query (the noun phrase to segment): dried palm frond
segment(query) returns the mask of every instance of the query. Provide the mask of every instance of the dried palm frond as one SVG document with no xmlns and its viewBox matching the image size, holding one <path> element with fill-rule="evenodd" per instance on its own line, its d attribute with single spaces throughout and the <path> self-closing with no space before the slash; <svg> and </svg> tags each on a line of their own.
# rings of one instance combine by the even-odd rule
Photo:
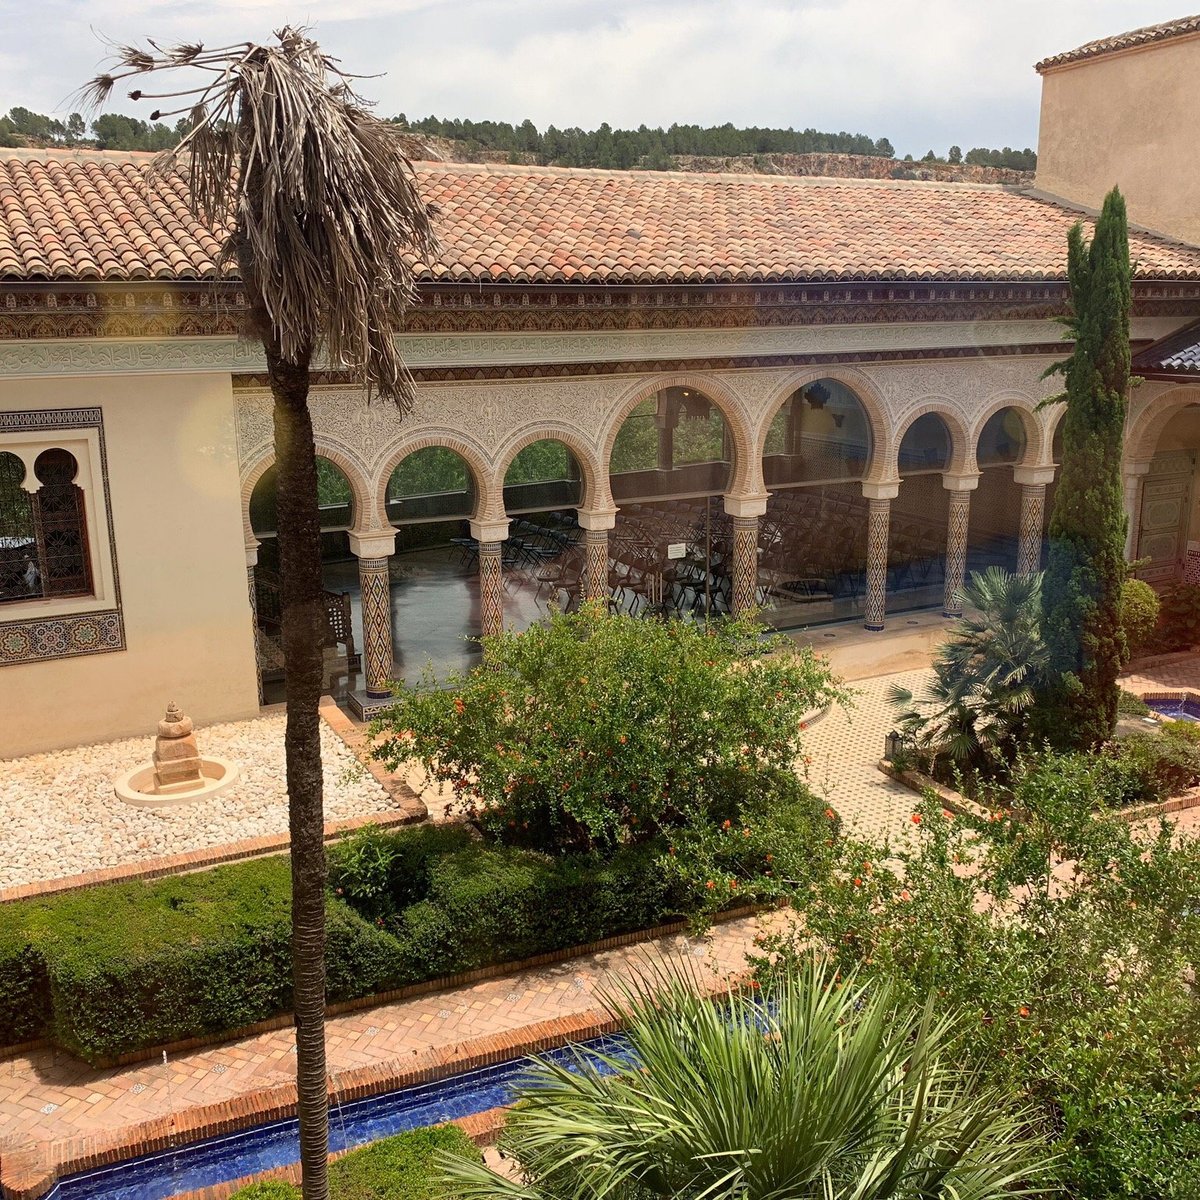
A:
<svg viewBox="0 0 1200 1200">
<path fill-rule="evenodd" d="M 302 28 L 284 27 L 271 45 L 245 43 L 209 50 L 198 44 L 116 48 L 114 68 L 86 86 L 82 98 L 93 108 L 103 103 L 121 80 L 149 73 L 199 69 L 210 75 L 193 87 L 153 93 L 153 98 L 183 100 L 179 108 L 153 113 L 153 118 L 186 115 L 191 126 L 177 147 L 157 159 L 150 180 L 183 175 L 191 208 L 203 223 L 228 233 L 226 257 L 238 252 L 240 272 L 265 313 L 267 331 L 285 362 L 301 363 L 323 353 L 331 367 L 346 369 L 406 410 L 413 401 L 412 379 L 393 341 L 415 292 L 415 274 L 428 269 L 438 253 L 432 210 L 417 192 L 410 159 L 413 141 L 370 113 L 345 74 Z"/>
</svg>

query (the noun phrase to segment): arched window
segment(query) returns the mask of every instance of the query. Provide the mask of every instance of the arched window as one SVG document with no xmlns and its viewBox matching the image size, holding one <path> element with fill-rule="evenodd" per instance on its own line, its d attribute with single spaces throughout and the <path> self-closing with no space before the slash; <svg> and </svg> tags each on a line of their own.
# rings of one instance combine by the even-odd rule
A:
<svg viewBox="0 0 1200 1200">
<path fill-rule="evenodd" d="M 580 467 L 573 454 L 563 442 L 553 439 L 542 439 L 525 447 L 514 457 L 507 470 L 504 482 L 504 503 L 507 514 L 535 512 L 561 507 L 576 507 L 581 500 L 582 484 Z"/>
<path fill-rule="evenodd" d="M 1026 445 L 1025 427 L 1018 410 L 1008 406 L 994 414 L 985 424 L 980 434 L 977 449 L 977 462 L 980 467 L 1019 463 L 1024 456 Z"/>
<path fill-rule="evenodd" d="M 721 409 L 705 394 L 693 388 L 673 387 L 664 389 L 637 405 L 623 422 L 614 441 L 609 463 L 610 483 L 618 504 L 672 496 L 696 496 L 721 493 L 728 487 L 732 469 L 732 442 Z"/>
<path fill-rule="evenodd" d="M 1013 407 L 1006 407 L 992 415 L 981 430 L 976 449 L 979 478 L 971 502 L 967 549 L 967 571 L 974 574 L 995 565 L 1014 572 L 1018 564 L 1021 487 L 1015 481 L 1011 467 L 1025 459 L 1027 441 L 1025 427 L 1020 411 Z"/>
<path fill-rule="evenodd" d="M 944 419 L 936 413 L 926 413 L 915 420 L 904 434 L 898 453 L 898 468 L 901 476 L 926 471 L 943 471 L 949 465 L 951 454 L 951 437 Z"/>
<path fill-rule="evenodd" d="M 861 480 L 870 461 L 873 443 L 868 415 L 857 395 L 847 386 L 834 379 L 822 379 L 800 388 L 784 403 L 769 429 L 764 450 L 764 475 L 768 486 Z"/>
<path fill-rule="evenodd" d="M 79 468 L 75 456 L 63 448 L 43 449 L 34 462 L 35 491 L 26 490 L 26 463 L 10 452 L 0 453 L 0 601 L 87 595 L 93 591 L 83 491 L 75 483 Z"/>
<path fill-rule="evenodd" d="M 392 523 L 471 516 L 475 505 L 475 485 L 470 468 L 462 456 L 447 447 L 431 446 L 414 451 L 401 460 L 390 476 L 386 492 L 387 517 Z"/>
<path fill-rule="evenodd" d="M 344 472 L 332 461 L 319 456 L 316 460 L 320 526 L 323 531 L 346 529 L 353 526 L 353 490 Z M 257 535 L 273 535 L 277 530 L 277 467 L 273 463 L 263 474 L 255 486 L 250 500 L 249 509 L 252 528 Z"/>
</svg>

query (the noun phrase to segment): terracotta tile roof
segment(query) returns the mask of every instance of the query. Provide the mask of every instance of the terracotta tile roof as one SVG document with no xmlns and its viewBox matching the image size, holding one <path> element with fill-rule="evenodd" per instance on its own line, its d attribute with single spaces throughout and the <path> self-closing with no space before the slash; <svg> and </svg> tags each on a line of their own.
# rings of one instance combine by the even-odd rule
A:
<svg viewBox="0 0 1200 1200">
<path fill-rule="evenodd" d="M 1192 33 L 1200 32 L 1200 15 L 1193 15 L 1103 38 L 1085 44 L 1073 50 L 1049 57 L 1037 63 L 1034 68 L 1040 73 L 1044 70 L 1130 48 L 1170 39 Z"/>
<path fill-rule="evenodd" d="M 1135 356 L 1132 364 L 1134 374 L 1163 374 L 1200 378 L 1200 324 L 1193 324 L 1148 347 Z"/>
<path fill-rule="evenodd" d="M 699 283 L 877 279 L 908 280 L 1062 279 L 1065 273 L 1066 233 L 1078 214 L 1047 201 L 996 186 L 942 183 L 575 170 L 422 163 L 415 168 L 424 194 L 442 208 L 439 228 L 445 251 L 440 261 L 421 270 L 422 279 L 516 283 Z M 152 195 L 141 185 L 149 157 L 20 152 L 0 159 L 0 279 L 195 279 L 215 276 L 219 240 L 190 217 L 178 179 Z M 1131 245 L 1140 278 L 1200 279 L 1200 249 L 1137 233 Z"/>
</svg>

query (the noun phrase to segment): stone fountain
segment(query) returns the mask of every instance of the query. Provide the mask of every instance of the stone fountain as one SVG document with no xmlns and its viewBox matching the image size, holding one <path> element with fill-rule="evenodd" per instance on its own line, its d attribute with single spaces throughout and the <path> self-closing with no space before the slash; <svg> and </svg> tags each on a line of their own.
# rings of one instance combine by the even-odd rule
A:
<svg viewBox="0 0 1200 1200">
<path fill-rule="evenodd" d="M 186 803 L 217 795 L 235 782 L 239 774 L 238 764 L 216 757 L 201 757 L 198 750 L 192 720 L 172 701 L 168 706 L 164 717 L 158 724 L 152 763 L 138 767 L 122 775 L 115 783 L 116 796 L 135 806 L 156 808 Z"/>
</svg>

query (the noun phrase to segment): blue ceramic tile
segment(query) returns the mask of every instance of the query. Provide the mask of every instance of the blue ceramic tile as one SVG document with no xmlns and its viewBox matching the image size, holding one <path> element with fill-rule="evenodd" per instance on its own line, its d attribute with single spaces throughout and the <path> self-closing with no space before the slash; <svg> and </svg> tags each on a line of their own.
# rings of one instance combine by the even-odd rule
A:
<svg viewBox="0 0 1200 1200">
<path fill-rule="evenodd" d="M 272 1123 L 110 1165 L 104 1168 L 63 1178 L 47 1193 L 46 1200 L 165 1200 L 190 1191 L 299 1161 L 297 1122 L 292 1120 Z M 330 1114 L 330 1143 L 333 1150 L 358 1146 L 407 1130 L 436 1124 L 512 1103 L 518 1086 L 528 1083 L 529 1059 L 517 1059 L 460 1075 L 333 1107 Z M 582 1045 L 588 1061 L 606 1071 L 593 1055 L 608 1054 L 625 1064 L 632 1059 L 626 1040 L 618 1036 L 605 1036 Z M 571 1048 L 558 1048 L 541 1057 L 574 1068 L 579 1059 Z"/>
</svg>

